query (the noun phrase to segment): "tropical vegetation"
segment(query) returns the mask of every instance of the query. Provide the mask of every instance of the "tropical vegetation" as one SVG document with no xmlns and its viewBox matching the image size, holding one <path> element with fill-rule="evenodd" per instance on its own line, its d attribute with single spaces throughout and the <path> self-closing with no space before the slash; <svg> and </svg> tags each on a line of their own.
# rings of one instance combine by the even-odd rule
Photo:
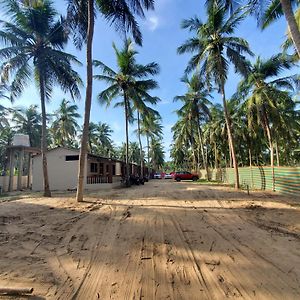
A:
<svg viewBox="0 0 300 300">
<path fill-rule="evenodd" d="M 126 181 L 129 177 L 129 163 L 140 164 L 141 176 L 146 165 L 148 169 L 189 170 L 204 173 L 210 181 L 212 169 L 233 168 L 235 173 L 235 187 L 239 187 L 239 168 L 245 166 L 257 166 L 270 165 L 274 173 L 275 166 L 295 166 L 300 164 L 299 72 L 300 44 L 299 22 L 300 18 L 299 0 L 247 0 L 243 1 L 227 0 L 205 0 L 205 18 L 192 17 L 181 22 L 182 32 L 190 36 L 178 46 L 177 53 L 188 59 L 186 68 L 182 70 L 181 85 L 185 87 L 174 98 L 176 121 L 167 126 L 171 131 L 173 138 L 170 147 L 170 162 L 164 162 L 168 145 L 164 145 L 164 121 L 160 115 L 166 113 L 158 96 L 158 83 L 154 76 L 159 76 L 160 68 L 157 62 L 143 63 L 142 33 L 136 18 L 144 18 L 147 11 L 154 9 L 154 0 L 66 0 L 67 7 L 62 16 L 57 12 L 54 1 L 48 0 L 21 1 L 17 0 L 1 0 L 0 5 L 6 19 L 0 22 L 0 173 L 6 174 L 8 167 L 7 147 L 11 145 L 14 135 L 19 133 L 28 135 L 31 147 L 40 147 L 43 159 L 44 196 L 52 196 L 48 179 L 46 154 L 47 148 L 62 147 L 80 149 L 77 194 L 77 201 L 83 201 L 83 184 L 84 158 L 87 152 L 106 157 L 124 160 L 126 164 Z M 240 34 L 239 29 L 243 22 L 255 16 L 259 28 L 264 29 L 270 26 L 280 17 L 285 17 L 287 24 L 286 39 L 281 48 L 275 49 L 270 56 L 254 53 L 247 39 Z M 103 18 L 120 34 L 121 48 L 117 40 L 113 45 L 115 64 L 110 66 L 102 57 L 101 46 L 93 44 L 96 16 Z M 91 119 L 93 88 L 98 88 L 95 104 L 110 106 L 113 102 L 124 124 L 119 123 L 124 139 L 115 140 L 115 124 L 96 118 Z M 27 92 L 33 81 L 37 89 L 39 99 L 23 103 L 18 99 Z M 228 93 L 228 82 L 233 73 L 237 80 L 235 92 Z M 83 65 L 76 56 L 86 46 L 86 60 Z M 86 81 L 84 86 L 78 70 L 84 66 L 86 70 Z M 68 53 L 66 48 L 68 43 L 74 45 L 78 52 Z M 84 111 L 80 103 L 73 101 L 80 98 L 84 88 Z M 93 47 L 99 49 L 99 60 L 93 53 Z M 50 111 L 46 108 L 49 103 L 56 107 Z M 104 110 L 103 106 L 97 106 L 98 110 Z"/>
</svg>

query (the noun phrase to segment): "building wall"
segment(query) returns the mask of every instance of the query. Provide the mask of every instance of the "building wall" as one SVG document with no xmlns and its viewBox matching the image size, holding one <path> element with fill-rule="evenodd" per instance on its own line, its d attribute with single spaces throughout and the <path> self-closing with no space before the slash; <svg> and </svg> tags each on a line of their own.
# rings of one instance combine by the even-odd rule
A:
<svg viewBox="0 0 300 300">
<path fill-rule="evenodd" d="M 50 190 L 64 190 L 76 188 L 77 182 L 78 166 L 79 160 L 70 161 L 66 161 L 66 155 L 79 155 L 79 151 L 75 151 L 62 148 L 57 148 L 46 153 L 47 157 L 48 171 Z M 43 190 L 43 179 L 42 160 L 42 156 L 38 155 L 33 158 L 32 171 L 32 191 L 39 191 Z"/>
<path fill-rule="evenodd" d="M 9 176 L 0 176 L 0 187 L 2 188 L 2 192 L 7 192 L 9 187 Z M 22 189 L 28 188 L 27 187 L 27 181 L 28 177 L 26 176 L 22 176 Z M 13 179 L 13 191 L 16 191 L 17 189 L 17 184 L 18 176 L 14 176 Z"/>
<path fill-rule="evenodd" d="M 50 190 L 64 190 L 76 188 L 77 184 L 78 166 L 79 160 L 70 161 L 66 161 L 66 155 L 79 155 L 79 151 L 74 150 L 70 150 L 62 148 L 57 148 L 46 153 L 47 157 L 48 171 Z M 33 158 L 32 165 L 32 191 L 43 191 L 43 181 L 42 160 L 42 156 L 38 155 Z M 86 184 L 86 177 L 89 172 L 90 168 L 90 160 L 87 164 L 87 160 L 85 164 L 84 184 L 84 188 L 88 190 L 93 190 L 109 188 L 120 185 L 121 180 L 121 176 L 113 176 L 113 183 L 90 184 Z M 120 175 L 121 172 L 120 163 L 116 161 L 116 175 Z"/>
</svg>

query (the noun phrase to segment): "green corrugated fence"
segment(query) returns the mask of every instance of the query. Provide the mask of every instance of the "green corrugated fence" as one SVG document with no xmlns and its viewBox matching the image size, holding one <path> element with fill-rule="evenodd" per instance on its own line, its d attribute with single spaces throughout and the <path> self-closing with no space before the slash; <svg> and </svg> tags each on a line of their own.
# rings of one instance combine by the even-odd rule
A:
<svg viewBox="0 0 300 300">
<path fill-rule="evenodd" d="M 242 187 L 246 187 L 248 185 L 250 189 L 269 190 L 273 190 L 272 169 L 273 168 L 266 166 L 262 167 L 245 167 L 239 168 L 240 183 Z M 296 197 L 300 196 L 300 167 L 274 167 L 275 181 L 275 185 L 274 187 L 275 191 L 288 194 L 295 195 Z M 211 176 L 212 180 L 216 180 L 225 182 L 230 184 L 234 184 L 235 179 L 234 174 L 234 169 L 230 168 L 223 168 L 225 169 L 211 170 Z M 206 171 L 201 169 L 201 178 L 205 178 Z"/>
</svg>

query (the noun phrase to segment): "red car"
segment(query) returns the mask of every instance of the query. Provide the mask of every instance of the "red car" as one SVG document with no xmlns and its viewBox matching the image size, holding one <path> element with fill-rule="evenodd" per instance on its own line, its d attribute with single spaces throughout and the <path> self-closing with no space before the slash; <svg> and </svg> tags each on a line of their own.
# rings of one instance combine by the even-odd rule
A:
<svg viewBox="0 0 300 300">
<path fill-rule="evenodd" d="M 183 171 L 181 172 L 175 172 L 173 175 L 174 180 L 178 181 L 185 180 L 191 180 L 195 181 L 199 179 L 199 176 L 197 174 L 193 174 L 189 172 Z"/>
</svg>

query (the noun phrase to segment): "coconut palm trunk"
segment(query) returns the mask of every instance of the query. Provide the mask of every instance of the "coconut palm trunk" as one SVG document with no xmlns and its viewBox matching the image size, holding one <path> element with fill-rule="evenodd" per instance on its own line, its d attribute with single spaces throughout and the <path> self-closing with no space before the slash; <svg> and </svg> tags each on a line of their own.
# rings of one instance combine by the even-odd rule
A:
<svg viewBox="0 0 300 300">
<path fill-rule="evenodd" d="M 270 161 L 272 172 L 272 190 L 275 191 L 275 179 L 274 162 L 274 150 L 272 134 L 270 128 L 269 124 L 268 119 L 265 113 L 263 115 L 263 120 L 264 126 L 268 141 L 269 145 L 270 153 Z"/>
<path fill-rule="evenodd" d="M 47 149 L 47 137 L 46 118 L 45 97 L 45 80 L 43 74 L 41 70 L 39 73 L 40 97 L 41 102 L 42 118 L 42 139 L 41 143 L 42 163 L 43 168 L 44 186 L 44 196 L 47 197 L 51 197 L 51 193 L 49 185 L 49 181 L 47 165 L 47 159 L 46 155 Z"/>
<path fill-rule="evenodd" d="M 229 143 L 228 142 L 228 146 L 229 158 L 229 168 L 232 168 L 233 167 L 232 162 L 232 156 L 231 147 Z"/>
<path fill-rule="evenodd" d="M 300 33 L 299 28 L 297 24 L 293 10 L 291 5 L 291 1 L 289 0 L 280 0 L 281 6 L 288 24 L 288 26 L 291 36 L 299 57 L 300 59 Z"/>
<path fill-rule="evenodd" d="M 128 112 L 129 108 L 128 105 L 129 105 L 126 93 L 124 91 L 124 103 L 125 121 L 125 125 L 126 143 L 126 156 L 125 160 L 126 166 L 126 185 L 129 185 L 129 179 L 130 175 L 129 166 L 129 136 L 128 131 L 129 111 Z"/>
<path fill-rule="evenodd" d="M 197 168 L 196 163 L 196 153 L 194 139 L 193 129 L 192 128 L 193 124 L 191 124 L 190 142 L 192 150 L 192 169 L 195 170 Z M 191 121 L 190 119 L 189 121 Z"/>
<path fill-rule="evenodd" d="M 277 165 L 279 168 L 280 164 L 279 151 L 278 143 L 277 140 L 275 144 L 276 150 L 276 157 Z"/>
<path fill-rule="evenodd" d="M 249 144 L 248 143 L 249 149 L 248 148 L 249 162 L 250 170 L 251 178 L 251 188 L 254 188 L 253 170 L 252 165 L 252 151 L 251 140 Z"/>
<path fill-rule="evenodd" d="M 223 103 L 224 111 L 224 115 L 227 129 L 229 146 L 230 150 L 229 152 L 230 152 L 234 169 L 235 177 L 235 188 L 238 189 L 240 185 L 239 182 L 239 178 L 238 167 L 235 150 L 233 138 L 232 133 L 231 124 L 229 115 L 227 107 L 225 92 L 224 83 L 222 83 L 221 86 L 221 91 Z"/>
<path fill-rule="evenodd" d="M 147 156 L 148 172 L 149 174 L 147 175 L 150 175 L 150 168 L 151 170 L 150 165 L 150 145 L 149 136 L 148 133 L 146 137 L 147 141 Z"/>
<path fill-rule="evenodd" d="M 207 173 L 207 180 L 210 181 L 210 179 L 208 165 L 207 157 L 205 155 L 204 151 L 203 136 L 200 123 L 199 118 L 197 119 L 198 125 L 198 134 L 199 142 L 201 150 L 202 159 L 203 163 L 203 165 Z"/>
<path fill-rule="evenodd" d="M 89 127 L 90 115 L 92 96 L 92 82 L 93 78 L 92 59 L 92 49 L 94 30 L 94 0 L 88 0 L 88 20 L 87 41 L 86 54 L 87 54 L 86 58 L 87 68 L 86 66 L 87 74 L 86 99 L 85 100 L 85 109 L 83 129 L 81 142 L 81 146 L 79 160 L 79 168 L 78 175 L 77 192 L 76 199 L 78 202 L 83 201 L 84 176 L 85 170 L 85 161 L 87 154 L 88 141 Z"/>
<path fill-rule="evenodd" d="M 215 163 L 215 168 L 217 171 L 218 167 L 218 160 L 217 149 L 217 145 L 215 141 L 214 143 L 214 149 Z"/>
<path fill-rule="evenodd" d="M 140 151 L 141 168 L 141 172 L 140 177 L 143 178 L 144 176 L 144 162 L 143 151 L 141 139 L 140 121 L 140 114 L 138 110 L 137 112 L 137 119 L 138 131 L 138 135 Z"/>
</svg>

